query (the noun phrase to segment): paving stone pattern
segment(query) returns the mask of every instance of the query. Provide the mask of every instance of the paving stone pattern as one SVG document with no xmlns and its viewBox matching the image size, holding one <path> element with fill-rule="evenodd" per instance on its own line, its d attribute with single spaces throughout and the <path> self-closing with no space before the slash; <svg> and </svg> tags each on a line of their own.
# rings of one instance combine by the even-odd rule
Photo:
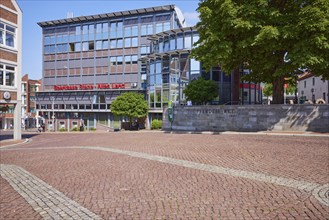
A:
<svg viewBox="0 0 329 220">
<path fill-rule="evenodd" d="M 24 213 L 24 220 L 40 220 L 42 219 L 41 215 L 33 209 L 21 195 L 15 191 L 11 185 L 3 178 L 2 179 L 0 175 L 0 219 L 3 220 L 10 220 L 19 219 L 22 213 Z"/>
<path fill-rule="evenodd" d="M 308 192 L 312 192 L 320 202 L 329 207 L 329 201 L 328 197 L 329 189 L 329 184 L 322 186 L 320 184 L 312 183 L 304 181 L 299 181 L 292 179 L 285 178 L 268 175 L 260 173 L 250 172 L 222 167 L 205 164 L 202 164 L 184 160 L 179 160 L 172 158 L 165 157 L 136 152 L 120 150 L 111 148 L 93 147 L 83 147 L 85 148 L 95 150 L 109 151 L 115 153 L 123 154 L 135 157 L 166 163 L 205 171 L 223 174 L 235 177 L 240 177 L 263 182 L 275 184 L 288 187 L 296 188 L 303 191 Z"/>
<path fill-rule="evenodd" d="M 323 185 L 318 184 L 309 182 L 274 176 L 261 173 L 251 172 L 240 170 L 211 165 L 198 163 L 185 160 L 181 160 L 160 156 L 137 152 L 116 149 L 112 148 L 104 147 L 66 147 L 72 149 L 86 149 L 103 151 L 107 151 L 115 153 L 122 154 L 145 159 L 184 167 L 206 171 L 211 172 L 223 174 L 235 177 L 247 178 L 255 181 L 259 181 L 289 187 L 295 188 L 299 190 L 304 191 L 308 193 L 312 193 L 320 202 L 329 207 L 328 191 L 329 193 L 329 184 Z M 64 148 L 51 148 L 43 148 L 46 150 L 57 149 L 59 150 Z M 39 149 L 41 148 L 28 148 L 31 150 Z"/>
<path fill-rule="evenodd" d="M 106 134 L 45 134 L 34 136 L 30 143 L 19 146 L 0 150 L 0 164 L 15 164 L 47 183 L 76 202 L 104 219 L 138 219 L 142 220 L 165 219 L 260 219 L 264 220 L 281 219 L 329 219 L 328 192 L 329 178 L 328 174 L 329 160 L 328 137 L 302 137 L 251 135 L 202 135 L 168 134 L 153 132 L 110 132 Z M 1 190 L 5 195 L 0 195 L 0 219 L 35 219 L 29 216 L 41 215 L 24 207 L 18 209 L 11 200 L 18 201 L 19 194 L 13 196 L 15 192 L 5 180 L 0 177 L 2 185 L 6 186 L 5 191 Z M 4 206 L 11 211 L 3 211 Z"/>
<path fill-rule="evenodd" d="M 29 203 L 35 211 L 39 213 L 44 219 L 91 219 L 100 220 L 102 219 L 98 216 L 67 197 L 62 193 L 52 187 L 23 169 L 14 165 L 1 164 L 0 174 L 3 178 L 7 180 L 12 187 Z"/>
</svg>

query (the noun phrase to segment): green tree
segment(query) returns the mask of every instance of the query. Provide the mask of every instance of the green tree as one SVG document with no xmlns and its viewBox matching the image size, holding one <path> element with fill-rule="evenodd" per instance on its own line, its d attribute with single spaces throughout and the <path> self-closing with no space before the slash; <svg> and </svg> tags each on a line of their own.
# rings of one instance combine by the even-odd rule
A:
<svg viewBox="0 0 329 220">
<path fill-rule="evenodd" d="M 273 89 L 273 85 L 269 83 L 265 83 L 263 90 L 263 94 L 268 98 L 270 96 L 272 96 Z"/>
<path fill-rule="evenodd" d="M 196 80 L 191 81 L 185 88 L 183 92 L 186 96 L 186 100 L 190 100 L 195 104 L 205 104 L 214 99 L 218 96 L 218 88 L 215 82 L 211 80 L 206 80 L 201 77 Z"/>
<path fill-rule="evenodd" d="M 115 115 L 120 116 L 125 116 L 129 117 L 130 124 L 130 126 L 132 122 L 132 118 L 141 118 L 146 116 L 148 112 L 148 104 L 146 100 L 144 100 L 144 95 L 133 92 L 126 92 L 117 97 L 112 103 L 110 108 L 112 113 Z"/>
<path fill-rule="evenodd" d="M 273 104 L 283 104 L 285 78 L 290 78 L 298 68 L 308 68 L 316 75 L 329 79 L 329 0 L 323 0 L 258 0 L 252 1 L 230 0 L 202 0 L 197 10 L 200 14 L 200 21 L 196 26 L 200 36 L 197 47 L 192 51 L 192 56 L 203 63 L 204 67 L 208 69 L 219 64 L 227 73 L 242 66 L 253 71 L 244 78 L 255 82 L 265 82 L 273 84 Z"/>
</svg>

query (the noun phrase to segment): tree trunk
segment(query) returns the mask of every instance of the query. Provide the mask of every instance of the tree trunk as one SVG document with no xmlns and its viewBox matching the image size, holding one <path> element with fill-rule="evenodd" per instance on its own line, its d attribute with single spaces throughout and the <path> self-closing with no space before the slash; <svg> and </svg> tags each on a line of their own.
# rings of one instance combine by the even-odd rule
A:
<svg viewBox="0 0 329 220">
<path fill-rule="evenodd" d="M 273 83 L 273 91 L 272 95 L 273 99 L 272 104 L 284 104 L 284 85 L 285 81 L 284 76 L 281 76 L 281 77 L 274 80 Z"/>
</svg>

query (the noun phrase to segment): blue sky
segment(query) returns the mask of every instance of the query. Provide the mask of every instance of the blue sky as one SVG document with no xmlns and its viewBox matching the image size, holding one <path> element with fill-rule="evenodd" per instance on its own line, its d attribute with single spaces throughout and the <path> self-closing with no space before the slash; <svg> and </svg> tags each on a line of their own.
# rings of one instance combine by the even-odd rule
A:
<svg viewBox="0 0 329 220">
<path fill-rule="evenodd" d="M 23 12 L 23 60 L 22 75 L 28 73 L 31 79 L 42 79 L 42 42 L 41 27 L 37 26 L 37 22 L 53 20 L 66 18 L 68 12 L 73 12 L 74 17 L 127 10 L 165 5 L 174 4 L 180 8 L 184 15 L 188 25 L 190 26 L 195 25 L 198 20 L 198 18 L 196 10 L 198 6 L 199 0 L 186 0 L 166 1 L 154 0 L 152 1 L 130 0 L 59 0 L 55 1 L 45 0 L 17 0 Z"/>
</svg>

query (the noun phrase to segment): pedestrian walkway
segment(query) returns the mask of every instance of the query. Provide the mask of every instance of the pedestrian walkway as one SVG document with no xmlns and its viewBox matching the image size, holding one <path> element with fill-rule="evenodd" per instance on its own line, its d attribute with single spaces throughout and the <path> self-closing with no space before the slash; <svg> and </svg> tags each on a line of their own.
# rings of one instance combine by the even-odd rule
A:
<svg viewBox="0 0 329 220">
<path fill-rule="evenodd" d="M 328 150 L 328 137 L 323 136 L 319 137 L 254 134 L 203 134 L 199 135 L 177 134 L 169 134 L 159 131 L 148 131 L 96 132 L 64 132 L 25 134 L 31 141 L 25 144 L 0 149 L 0 164 L 5 164 L 7 170 L 6 177 L 0 177 L 0 219 L 40 219 L 44 218 L 65 219 L 61 214 L 69 219 L 80 218 L 85 212 L 75 213 L 80 210 L 76 205 L 82 206 L 103 219 L 252 219 L 327 219 L 329 211 Z M 38 199 L 40 203 L 36 202 L 40 209 L 46 210 L 46 217 L 30 205 Z M 56 206 L 57 190 L 68 198 L 60 196 L 63 206 Z M 44 183 L 33 182 L 35 177 L 41 179 Z M 70 209 L 71 204 L 67 198 L 78 204 L 72 205 L 74 210 Z M 44 188 L 35 190 L 33 184 Z M 18 188 L 12 187 L 9 178 Z M 35 194 L 23 198 L 24 194 Z M 65 210 L 61 212 L 65 207 L 72 211 Z M 53 187 L 45 189 L 47 185 Z"/>
<path fill-rule="evenodd" d="M 306 193 L 312 194 L 318 201 L 327 206 L 329 206 L 329 184 L 322 185 L 305 181 L 296 180 L 289 178 L 280 177 L 263 173 L 253 172 L 228 168 L 206 164 L 198 163 L 185 160 L 181 160 L 173 158 L 160 156 L 137 152 L 131 151 L 121 150 L 113 148 L 105 147 L 62 147 L 58 148 L 54 147 L 49 147 L 47 148 L 30 148 L 25 150 L 51 150 L 56 149 L 60 150 L 64 149 L 88 149 L 92 150 L 105 151 L 145 159 L 178 166 L 200 170 L 210 172 L 221 174 L 228 175 L 232 177 L 245 178 L 250 180 L 268 183 L 297 189 Z"/>
<path fill-rule="evenodd" d="M 37 212 L 45 219 L 91 219 L 100 220 L 101 218 L 92 212 L 87 209 L 83 207 L 40 179 L 23 169 L 15 165 L 11 165 L 1 164 L 0 174 L 2 178 L 6 179 L 13 188 L 30 204 L 33 209 Z"/>
</svg>

